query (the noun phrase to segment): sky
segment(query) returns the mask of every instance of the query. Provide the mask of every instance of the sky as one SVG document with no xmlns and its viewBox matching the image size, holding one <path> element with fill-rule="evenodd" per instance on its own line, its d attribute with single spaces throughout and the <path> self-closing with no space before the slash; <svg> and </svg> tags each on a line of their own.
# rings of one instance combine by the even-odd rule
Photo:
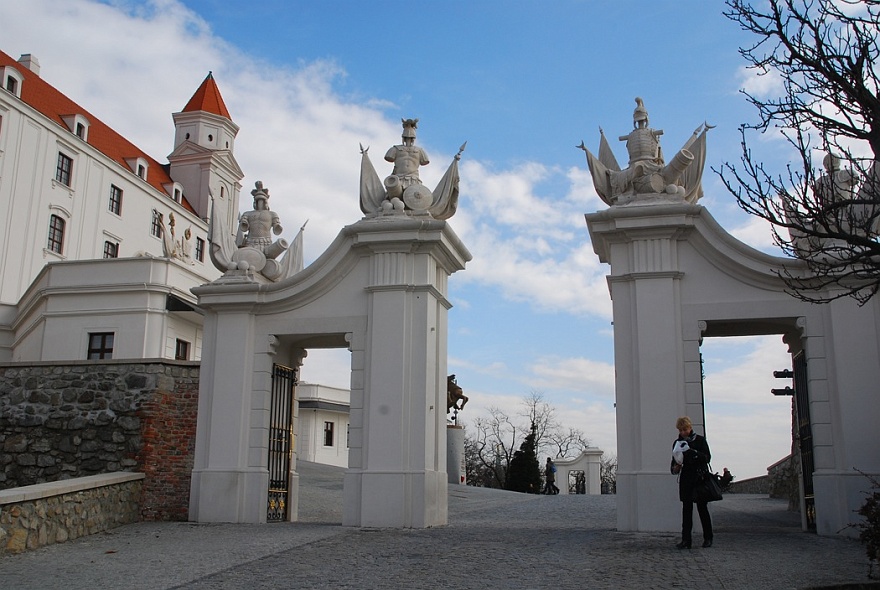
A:
<svg viewBox="0 0 880 590">
<path fill-rule="evenodd" d="M 702 204 L 734 236 L 765 252 L 776 253 L 768 226 L 740 211 L 712 169 L 741 157 L 739 126 L 758 117 L 739 89 L 765 95 L 779 91 L 779 79 L 748 73 L 737 49 L 752 40 L 722 15 L 722 2 L 699 0 L 582 0 L 528 1 L 448 0 L 444 2 L 252 0 L 114 0 L 0 0 L 0 49 L 14 57 L 29 52 L 40 60 L 42 77 L 162 163 L 174 147 L 172 113 L 180 111 L 210 70 L 239 129 L 234 154 L 245 174 L 241 196 L 242 211 L 252 208 L 248 192 L 259 179 L 269 188 L 289 241 L 305 222 L 305 265 L 319 257 L 343 227 L 359 220 L 360 145 L 369 146 L 380 177 L 390 172 L 380 155 L 400 140 L 401 118 L 419 118 L 417 142 L 432 159 L 420 172 L 424 184 L 433 189 L 462 143 L 460 207 L 449 223 L 474 257 L 465 270 L 450 277 L 448 367 L 471 400 L 459 420 L 466 425 L 494 405 L 516 415 L 524 395 L 541 392 L 566 427 L 580 428 L 595 446 L 616 455 L 611 303 L 605 278 L 609 271 L 593 252 L 583 214 L 606 208 L 594 191 L 580 142 L 597 151 L 600 125 L 611 140 L 630 131 L 635 97 L 641 96 L 667 153 L 678 149 L 702 122 L 711 123 Z M 740 479 L 760 475 L 791 450 L 790 398 L 775 398 L 768 390 L 785 385 L 772 378 L 772 371 L 791 367 L 781 336 L 707 339 L 703 344 L 707 432 L 717 472 L 726 466 Z M 348 351 L 310 351 L 301 374 L 304 381 L 349 387 Z M 749 138 L 756 157 L 780 168 L 790 155 L 777 133 Z M 627 161 L 623 145 L 612 145 L 619 161 Z M 669 424 L 670 444 L 678 433 Z"/>
</svg>

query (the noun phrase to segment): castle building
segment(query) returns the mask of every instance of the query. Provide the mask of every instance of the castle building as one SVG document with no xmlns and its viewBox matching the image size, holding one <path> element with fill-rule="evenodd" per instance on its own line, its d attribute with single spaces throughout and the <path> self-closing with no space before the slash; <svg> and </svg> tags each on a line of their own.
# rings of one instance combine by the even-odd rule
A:
<svg viewBox="0 0 880 590">
<path fill-rule="evenodd" d="M 200 360 L 203 320 L 190 289 L 219 277 L 209 257 L 208 226 L 212 203 L 222 208 L 231 225 L 237 218 L 242 172 L 233 155 L 237 129 L 210 72 L 180 112 L 173 114 L 174 131 L 173 148 L 165 164 L 149 155 L 41 78 L 38 58 L 25 54 L 17 60 L 0 51 L 0 320 L 0 362 L 146 358 Z"/>
</svg>

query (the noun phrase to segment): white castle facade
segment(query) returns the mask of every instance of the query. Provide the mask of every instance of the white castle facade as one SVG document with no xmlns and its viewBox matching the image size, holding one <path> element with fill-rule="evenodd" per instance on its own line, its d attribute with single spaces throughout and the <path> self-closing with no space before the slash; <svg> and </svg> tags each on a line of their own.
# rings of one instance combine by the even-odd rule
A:
<svg viewBox="0 0 880 590">
<path fill-rule="evenodd" d="M 174 134 L 167 164 L 154 159 L 41 78 L 37 58 L 24 54 L 18 61 L 0 51 L 0 277 L 0 362 L 151 358 L 200 360 L 203 321 L 190 288 L 212 281 L 220 274 L 209 261 L 207 232 L 212 194 L 228 220 L 237 219 L 241 173 L 233 155 L 237 126 L 231 119 L 210 73 L 181 111 L 173 114 Z"/>
</svg>

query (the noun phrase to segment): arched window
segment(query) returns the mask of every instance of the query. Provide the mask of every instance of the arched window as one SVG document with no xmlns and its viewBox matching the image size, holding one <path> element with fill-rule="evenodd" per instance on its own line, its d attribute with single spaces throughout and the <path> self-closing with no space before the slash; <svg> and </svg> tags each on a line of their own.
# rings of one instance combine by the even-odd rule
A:
<svg viewBox="0 0 880 590">
<path fill-rule="evenodd" d="M 54 214 L 50 216 L 50 221 L 47 248 L 51 251 L 59 254 L 63 254 L 63 245 L 65 225 L 65 220 Z"/>
</svg>

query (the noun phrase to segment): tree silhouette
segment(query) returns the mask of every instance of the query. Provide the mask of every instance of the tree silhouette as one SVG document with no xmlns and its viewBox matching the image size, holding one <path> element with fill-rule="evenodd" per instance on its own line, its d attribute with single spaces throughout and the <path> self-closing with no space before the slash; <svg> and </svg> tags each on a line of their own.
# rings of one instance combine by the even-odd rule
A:
<svg viewBox="0 0 880 590">
<path fill-rule="evenodd" d="M 741 55 L 759 76 L 778 77 L 782 83 L 779 96 L 767 98 L 756 92 L 742 91 L 759 113 L 759 122 L 741 126 L 742 152 L 740 164 L 725 163 L 717 172 L 742 209 L 772 224 L 775 243 L 788 255 L 799 260 L 779 273 L 790 293 L 803 300 L 822 303 L 849 296 L 864 304 L 880 289 L 880 244 L 877 239 L 880 220 L 880 77 L 875 65 L 880 53 L 878 26 L 880 22 L 880 3 L 876 0 L 770 0 L 752 3 L 747 0 L 727 0 L 725 15 L 756 38 L 752 45 L 740 48 Z M 797 156 L 783 171 L 772 171 L 754 157 L 746 139 L 751 132 L 763 133 L 778 128 Z M 824 162 L 824 172 L 815 162 Z"/>
</svg>

